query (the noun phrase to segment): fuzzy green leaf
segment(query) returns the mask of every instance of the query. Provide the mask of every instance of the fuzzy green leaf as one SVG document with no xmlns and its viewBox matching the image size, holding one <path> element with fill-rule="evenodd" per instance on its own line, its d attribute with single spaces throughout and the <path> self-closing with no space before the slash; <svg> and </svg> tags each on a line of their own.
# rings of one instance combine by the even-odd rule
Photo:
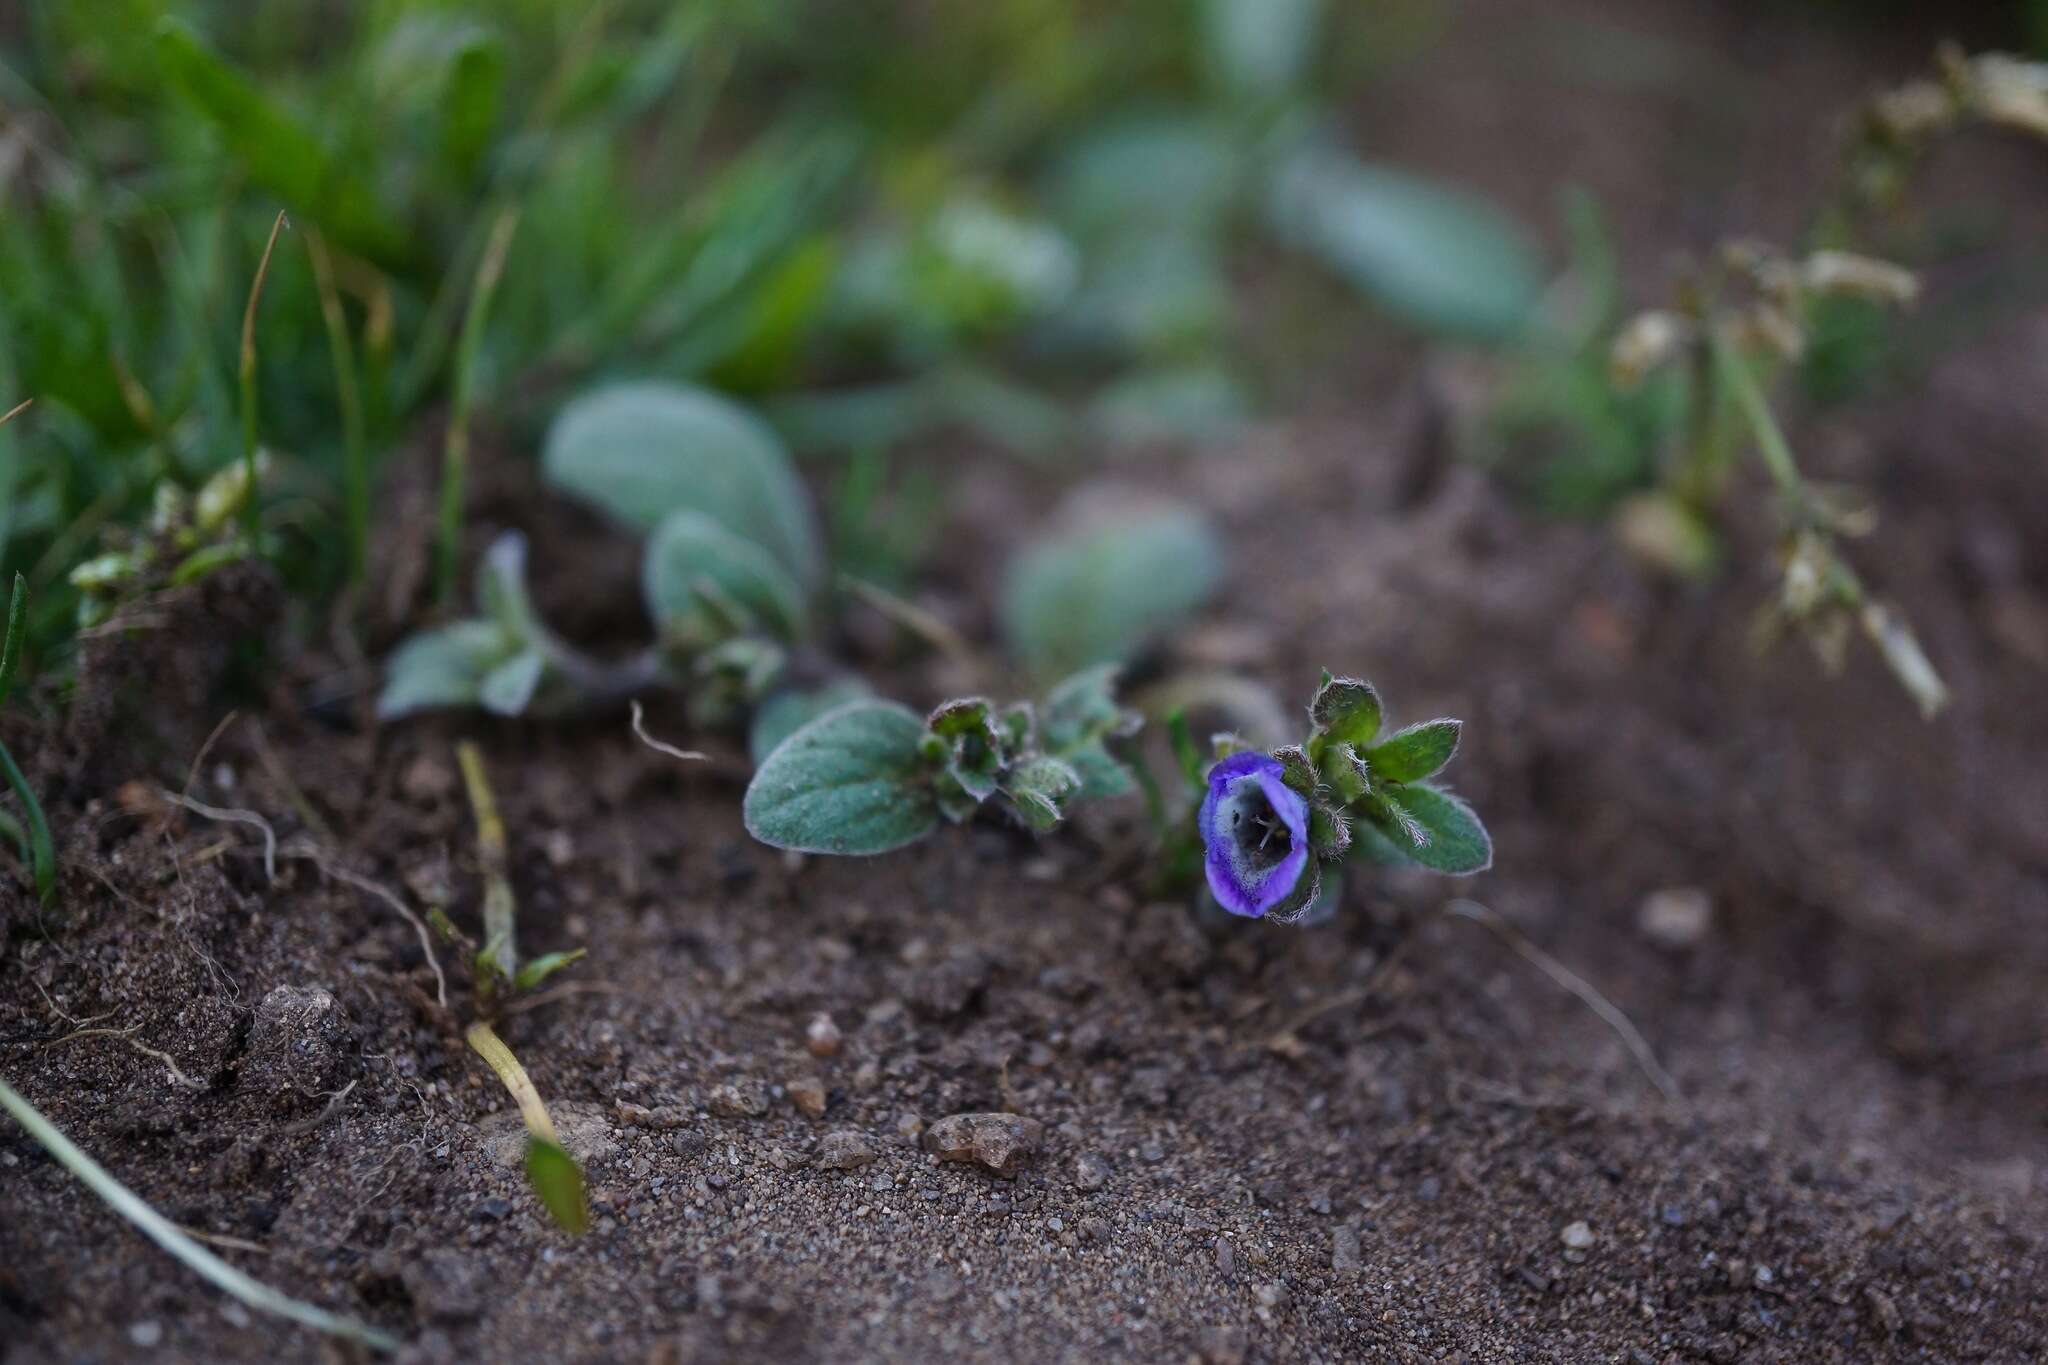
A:
<svg viewBox="0 0 2048 1365">
<path fill-rule="evenodd" d="M 559 1226 L 573 1235 L 582 1235 L 589 1227 L 589 1209 L 583 1174 L 575 1160 L 558 1144 L 539 1137 L 529 1137 L 525 1163 L 528 1180 L 536 1195 Z"/>
<path fill-rule="evenodd" d="M 758 544 L 801 585 L 817 584 L 822 556 L 810 504 L 778 436 L 753 413 L 708 390 L 663 383 L 621 383 L 586 393 L 561 410 L 548 434 L 543 455 L 544 472 L 553 483 L 637 529 L 651 530 L 676 511 L 696 510 L 731 533 Z"/>
<path fill-rule="evenodd" d="M 749 731 L 749 751 L 757 767 L 786 738 L 807 723 L 849 702 L 871 696 L 871 689 L 860 679 L 848 676 L 810 688 L 792 688 L 774 693 L 755 711 Z"/>
<path fill-rule="evenodd" d="M 857 700 L 814 720 L 794 732 L 766 758 L 749 785 L 743 804 L 744 823 L 755 838 L 773 846 L 807 852 L 855 855 L 879 854 L 907 845 L 929 834 L 938 822 L 938 810 L 918 744 L 925 731 L 919 716 L 898 704 Z"/>
<path fill-rule="evenodd" d="M 702 512 L 686 508 L 666 516 L 651 538 L 643 562 L 643 590 L 651 615 L 665 633 L 703 643 L 733 629 L 761 629 L 788 641 L 804 634 L 807 615 L 803 589 L 763 546 L 731 531 Z M 747 619 L 727 621 L 734 613 Z"/>
<path fill-rule="evenodd" d="M 1062 676 L 1094 663 L 1127 660 L 1157 637 L 1179 625 L 1206 601 L 1222 574 L 1222 549 L 1205 519 L 1190 510 L 1169 510 L 1079 531 L 1036 544 L 1011 565 L 1003 597 L 1003 620 L 1013 648 L 1031 671 L 1041 676 Z"/>
<path fill-rule="evenodd" d="M 1380 698 L 1370 683 L 1360 679 L 1328 677 L 1327 673 L 1311 705 L 1311 719 L 1320 736 L 1327 742 L 1342 742 L 1361 749 L 1372 741 L 1380 728 L 1383 713 Z"/>
<path fill-rule="evenodd" d="M 1083 777 L 1069 764 L 1057 758 L 1038 757 L 1018 765 L 1007 774 L 1003 782 L 1003 788 L 1028 826 L 1038 833 L 1051 832 L 1062 820 L 1064 802 L 1083 786 Z"/>
<path fill-rule="evenodd" d="M 477 702 L 484 709 L 494 714 L 511 717 L 521 715 L 530 704 L 542 680 L 546 666 L 545 656 L 538 650 L 529 647 L 488 672 L 478 686 Z"/>
<path fill-rule="evenodd" d="M 1317 51 L 1324 0 L 1204 0 L 1201 11 L 1206 62 L 1229 92 L 1270 99 L 1288 95 L 1303 81 L 1309 62 Z"/>
<path fill-rule="evenodd" d="M 1478 341 L 1508 341 L 1525 330 L 1542 283 L 1534 249 L 1520 226 L 1487 201 L 1389 167 L 1365 165 L 1330 147 L 1308 147 L 1287 160 L 1274 178 L 1268 206 L 1270 220 L 1282 239 L 1303 248 L 1390 312 L 1427 330 Z"/>
<path fill-rule="evenodd" d="M 1492 863 L 1491 839 L 1471 808 L 1456 796 L 1425 785 L 1389 788 L 1380 798 L 1421 832 L 1425 841 L 1405 850 L 1413 861 L 1437 871 L 1455 875 L 1468 875 L 1486 870 Z"/>
<path fill-rule="evenodd" d="M 1461 737 L 1462 723 L 1454 719 L 1439 719 L 1420 723 L 1400 730 L 1365 753 L 1372 772 L 1385 782 L 1402 783 L 1418 781 L 1441 771 L 1455 755 Z"/>
<path fill-rule="evenodd" d="M 480 701 L 486 677 L 521 652 L 521 643 L 494 620 L 463 620 L 408 638 L 386 664 L 386 682 L 377 704 L 378 718 L 387 720 L 425 709 L 474 705 Z"/>
</svg>

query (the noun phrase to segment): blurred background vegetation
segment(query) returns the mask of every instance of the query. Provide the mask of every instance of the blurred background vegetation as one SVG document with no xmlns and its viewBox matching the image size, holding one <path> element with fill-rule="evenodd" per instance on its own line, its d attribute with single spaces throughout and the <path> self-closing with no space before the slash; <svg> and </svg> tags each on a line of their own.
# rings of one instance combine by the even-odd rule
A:
<svg viewBox="0 0 2048 1365">
<path fill-rule="evenodd" d="M 375 482 L 395 457 L 439 458 L 433 432 L 461 384 L 488 426 L 525 442 L 574 386 L 603 375 L 695 380 L 757 404 L 802 455 L 844 457 L 849 539 L 903 441 L 934 428 L 964 426 L 1021 458 L 1045 460 L 1152 439 L 1217 440 L 1258 409 L 1261 376 L 1241 337 L 1245 262 L 1335 281 L 1396 326 L 1517 356 L 1503 389 L 1501 432 L 1561 431 L 1570 459 L 1521 472 L 1541 502 L 1561 511 L 1597 511 L 1648 478 L 1675 411 L 1663 390 L 1619 396 L 1600 380 L 1607 338 L 1621 313 L 1612 234 L 1583 194 L 1560 214 L 1574 307 L 1552 307 L 1535 229 L 1467 192 L 1348 146 L 1336 102 L 1426 48 L 1449 7 L 1431 0 L 998 0 L 952 5 L 904 0 L 373 1 L 97 0 L 30 4 L 0 19 L 0 399 L 35 398 L 33 415 L 0 430 L 0 561 L 30 574 L 35 648 L 49 655 L 79 618 L 72 576 L 120 530 L 163 519 L 241 456 L 240 338 L 250 286 L 278 211 L 289 216 L 256 316 L 256 430 L 268 460 L 260 545 L 299 590 L 320 594 L 362 572 Z M 1868 321 L 1849 309 L 1824 327 L 1814 384 L 1853 390 Z M 488 319 L 464 346 L 465 317 L 494 235 L 507 253 Z M 2036 4 L 2018 29 L 2048 36 Z"/>
</svg>

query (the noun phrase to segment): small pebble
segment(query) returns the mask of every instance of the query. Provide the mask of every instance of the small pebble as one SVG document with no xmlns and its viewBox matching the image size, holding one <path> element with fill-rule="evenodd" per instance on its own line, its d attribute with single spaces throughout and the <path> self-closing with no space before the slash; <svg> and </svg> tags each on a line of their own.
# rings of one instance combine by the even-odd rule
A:
<svg viewBox="0 0 2048 1365">
<path fill-rule="evenodd" d="M 1582 1250 L 1592 1246 L 1595 1240 L 1595 1235 L 1586 1221 L 1580 1220 L 1569 1224 L 1560 1231 L 1560 1239 L 1567 1248 Z"/>
<path fill-rule="evenodd" d="M 814 1056 L 822 1059 L 837 1055 L 842 1046 L 842 1034 L 830 1014 L 821 1012 L 815 1015 L 808 1024 L 805 1037 L 807 1050 Z"/>
<path fill-rule="evenodd" d="M 1032 1119 L 1005 1113 L 969 1113 L 949 1116 L 933 1124 L 923 1135 L 923 1146 L 944 1161 L 975 1162 L 1003 1177 L 1013 1176 L 1036 1151 L 1043 1137 L 1043 1125 Z"/>
<path fill-rule="evenodd" d="M 1100 1154 L 1093 1152 L 1083 1152 L 1077 1156 L 1072 1181 L 1074 1187 L 1085 1192 L 1099 1189 L 1107 1182 L 1110 1174 L 1110 1163 Z"/>
<path fill-rule="evenodd" d="M 160 1345 L 164 1335 L 162 1326 L 154 1320 L 144 1320 L 134 1323 L 130 1328 L 128 1334 L 131 1341 L 136 1346 L 143 1349 L 150 1349 Z"/>
<path fill-rule="evenodd" d="M 1218 1238 L 1215 1244 L 1214 1255 L 1219 1272 L 1226 1277 L 1233 1276 L 1236 1268 L 1235 1253 L 1231 1241 L 1226 1238 Z"/>
<path fill-rule="evenodd" d="M 1711 927 L 1713 905 L 1709 893 L 1699 886 L 1680 886 L 1660 889 L 1649 894 L 1640 904 L 1637 915 L 1637 929 L 1649 941 L 1667 950 L 1680 951 L 1692 948 L 1703 940 Z"/>
<path fill-rule="evenodd" d="M 1333 1272 L 1342 1275 L 1354 1275 L 1359 1273 L 1363 1267 L 1360 1231 L 1356 1227 L 1345 1225 L 1334 1229 L 1333 1236 L 1331 1265 Z"/>
<path fill-rule="evenodd" d="M 822 1168 L 842 1170 L 853 1169 L 875 1161 L 875 1151 L 863 1134 L 853 1130 L 842 1129 L 826 1134 L 819 1143 L 817 1161 Z"/>
<path fill-rule="evenodd" d="M 786 1082 L 785 1088 L 792 1102 L 799 1111 L 811 1118 L 823 1117 L 827 1106 L 827 1093 L 824 1084 L 817 1076 L 798 1076 Z"/>
</svg>

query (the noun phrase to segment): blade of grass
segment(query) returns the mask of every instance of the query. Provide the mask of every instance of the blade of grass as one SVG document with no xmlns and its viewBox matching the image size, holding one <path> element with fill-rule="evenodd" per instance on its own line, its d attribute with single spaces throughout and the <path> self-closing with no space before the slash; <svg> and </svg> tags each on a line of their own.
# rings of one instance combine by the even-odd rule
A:
<svg viewBox="0 0 2048 1365">
<path fill-rule="evenodd" d="M 401 1344 L 396 1337 L 355 1320 L 290 1297 L 258 1281 L 208 1251 L 108 1173 L 5 1082 L 0 1079 L 0 1108 L 4 1108 L 54 1159 L 124 1219 L 197 1274 L 253 1310 L 279 1316 L 320 1331 L 358 1341 L 378 1351 L 395 1352 Z"/>
<path fill-rule="evenodd" d="M 494 969 L 508 983 L 516 980 L 519 967 L 515 935 L 517 906 L 508 875 L 508 847 L 504 825 L 477 745 L 466 740 L 458 745 L 457 754 L 467 793 L 475 815 L 480 860 L 485 881 L 483 910 L 484 942 L 477 965 Z"/>
<path fill-rule="evenodd" d="M 10 436 L 0 435 L 0 559 L 3 559 L 12 534 L 15 487 L 17 471 Z M 0 429 L 4 429 L 13 419 L 33 404 L 34 398 L 29 398 L 19 403 L 0 417 Z M 4 348 L 0 348 L 0 374 L 12 371 Z"/>
<path fill-rule="evenodd" d="M 314 227 L 306 236 L 331 354 L 344 437 L 344 497 L 349 559 L 349 582 L 360 584 L 366 571 L 369 532 L 370 486 L 365 417 L 354 352 L 329 253 L 322 234 Z"/>
<path fill-rule="evenodd" d="M 0 775 L 23 805 L 27 826 L 25 838 L 17 825 L 14 836 L 24 849 L 39 899 L 45 906 L 53 899 L 56 887 L 56 859 L 52 837 L 43 808 L 6 746 L 0 743 Z M 20 668 L 28 591 L 26 578 L 18 570 L 14 578 L 4 639 L 0 641 L 0 703 L 9 695 Z"/>
<path fill-rule="evenodd" d="M 521 1063 L 488 1023 L 479 1022 L 467 1029 L 466 1038 L 470 1046 L 491 1067 L 518 1105 L 529 1134 L 526 1170 L 537 1196 L 563 1229 L 577 1236 L 587 1230 L 589 1218 L 587 1196 L 580 1168 L 563 1146 L 544 1104 Z"/>
<path fill-rule="evenodd" d="M 495 220 L 477 272 L 458 346 L 451 414 L 446 436 L 440 510 L 440 537 L 437 581 L 439 601 L 445 606 L 453 603 L 457 584 L 464 491 L 469 449 L 469 416 L 474 397 L 476 365 L 491 300 L 502 273 L 519 217 L 518 209 L 506 208 Z"/>
<path fill-rule="evenodd" d="M 256 390 L 257 354 L 255 344 L 255 324 L 261 296 L 278 235 L 287 223 L 285 213 L 281 210 L 275 219 L 253 280 L 243 319 L 238 369 L 242 452 L 246 489 L 243 510 L 245 525 L 252 549 L 255 544 L 260 523 L 260 510 L 257 481 L 256 442 Z"/>
</svg>

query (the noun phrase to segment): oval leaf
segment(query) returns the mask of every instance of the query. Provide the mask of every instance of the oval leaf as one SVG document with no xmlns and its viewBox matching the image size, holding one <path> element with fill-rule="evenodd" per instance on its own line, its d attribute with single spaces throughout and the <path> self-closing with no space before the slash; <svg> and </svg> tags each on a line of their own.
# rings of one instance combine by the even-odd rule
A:
<svg viewBox="0 0 2048 1365">
<path fill-rule="evenodd" d="M 1068 534 L 1028 549 L 1011 567 L 1004 593 L 1003 617 L 1011 645 L 1030 671 L 1041 676 L 1063 675 L 1095 663 L 1125 660 L 1188 617 L 1205 602 L 1222 575 L 1222 549 L 1205 519 L 1190 510 L 1173 509 Z"/>
<path fill-rule="evenodd" d="M 816 584 L 821 556 L 809 502 L 778 436 L 755 415 L 713 392 L 685 386 L 650 382 L 612 385 L 581 396 L 562 410 L 548 433 L 543 459 L 546 476 L 557 485 L 639 530 L 651 530 L 678 510 L 696 510 L 731 533 L 756 543 L 803 585 Z"/>
<path fill-rule="evenodd" d="M 558 1225 L 573 1235 L 580 1235 L 589 1228 L 589 1209 L 583 1174 L 573 1157 L 557 1143 L 538 1137 L 529 1137 L 526 1155 L 526 1172 L 532 1189 Z"/>
<path fill-rule="evenodd" d="M 1274 228 L 1285 240 L 1309 252 L 1392 313 L 1425 329 L 1475 340 L 1511 340 L 1525 328 L 1541 284 L 1534 250 L 1518 225 L 1486 201 L 1391 168 L 1366 165 L 1325 147 L 1294 156 L 1275 177 L 1268 209 Z"/>
<path fill-rule="evenodd" d="M 1436 719 L 1404 728 L 1367 752 L 1366 757 L 1372 773 L 1386 782 L 1403 783 L 1418 781 L 1433 775 L 1449 763 L 1459 745 L 1462 723 L 1454 719 Z"/>
<path fill-rule="evenodd" d="M 899 704 L 856 700 L 801 727 L 771 753 L 753 777 L 744 798 L 743 813 L 748 831 L 765 844 L 798 851 L 850 855 L 880 854 L 906 845 L 930 833 L 940 817 L 918 749 L 924 730 L 921 718 Z"/>
<path fill-rule="evenodd" d="M 420 710 L 478 704 L 485 679 L 509 659 L 520 643 L 495 621 L 465 620 L 411 637 L 402 644 L 386 665 L 386 682 L 377 704 L 379 719 L 392 719 Z"/>
<path fill-rule="evenodd" d="M 692 632 L 705 639 L 718 638 L 713 626 L 737 611 L 753 620 L 733 623 L 744 628 L 750 624 L 785 640 L 802 635 L 806 617 L 803 589 L 763 547 L 730 531 L 699 511 L 684 509 L 664 518 L 649 544 L 643 562 L 643 590 L 652 616 L 663 631 Z"/>
<path fill-rule="evenodd" d="M 1426 841 L 1402 849 L 1410 860 L 1437 871 L 1455 875 L 1468 875 L 1486 870 L 1492 863 L 1492 845 L 1488 834 L 1471 808 L 1456 796 L 1427 786 L 1411 786 L 1389 789 L 1381 798 L 1412 822 L 1412 827 L 1426 836 Z"/>
<path fill-rule="evenodd" d="M 871 690 L 863 680 L 850 676 L 825 683 L 814 688 L 779 691 L 765 700 L 754 712 L 749 732 L 749 751 L 757 767 L 790 735 L 811 721 L 849 702 L 869 697 Z"/>
</svg>

